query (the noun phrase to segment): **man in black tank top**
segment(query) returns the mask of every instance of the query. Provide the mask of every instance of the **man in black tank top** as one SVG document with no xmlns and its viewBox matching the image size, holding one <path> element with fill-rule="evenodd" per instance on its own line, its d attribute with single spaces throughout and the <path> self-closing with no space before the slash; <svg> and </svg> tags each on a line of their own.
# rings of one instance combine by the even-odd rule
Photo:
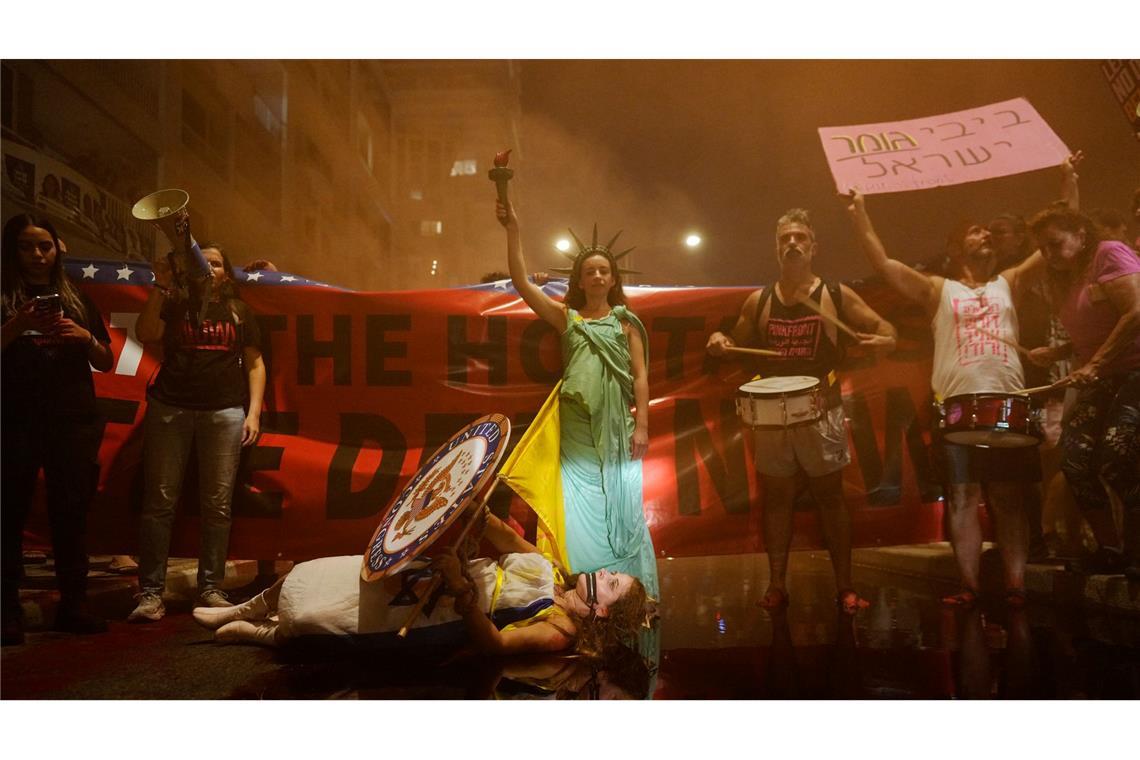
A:
<svg viewBox="0 0 1140 760">
<path fill-rule="evenodd" d="M 792 532 L 797 472 L 803 469 L 818 509 L 824 538 L 831 557 L 838 591 L 837 602 L 848 615 L 867 605 L 854 591 L 851 575 L 851 521 L 842 493 L 842 470 L 851 460 L 836 368 L 843 357 L 845 336 L 834 323 L 840 321 L 856 330 L 859 345 L 885 351 L 894 350 L 897 331 L 869 307 L 853 290 L 842 284 L 822 281 L 812 270 L 818 246 L 807 210 L 791 209 L 777 221 L 776 253 L 781 275 L 776 284 L 750 294 L 730 335 L 714 332 L 708 340 L 707 352 L 720 357 L 736 347 L 763 348 L 778 354 L 760 358 L 756 368 L 762 377 L 808 376 L 817 379 L 824 410 L 818 421 L 794 427 L 754 430 L 755 462 L 764 489 L 763 536 L 769 559 L 771 581 L 759 605 L 770 608 L 787 604 L 787 564 Z"/>
</svg>

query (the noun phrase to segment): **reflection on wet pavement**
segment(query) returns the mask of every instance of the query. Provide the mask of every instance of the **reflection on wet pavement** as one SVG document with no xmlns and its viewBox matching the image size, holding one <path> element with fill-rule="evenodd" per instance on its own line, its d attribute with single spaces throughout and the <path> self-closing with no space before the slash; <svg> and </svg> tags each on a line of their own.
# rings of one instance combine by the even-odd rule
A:
<svg viewBox="0 0 1140 760">
<path fill-rule="evenodd" d="M 937 599 L 948 590 L 943 584 L 891 574 L 860 571 L 855 578 L 860 591 L 873 604 L 852 619 L 837 612 L 830 566 L 825 552 L 794 553 L 789 574 L 790 603 L 786 609 L 769 612 L 754 605 L 768 582 L 765 555 L 682 558 L 662 562 L 662 658 L 654 698 L 782 699 L 965 698 L 1134 698 L 1140 695 L 1140 621 L 1133 618 L 1102 616 L 1032 604 L 1023 609 L 1008 609 L 1000 599 L 969 610 L 945 609 Z"/>
<path fill-rule="evenodd" d="M 1140 695 L 1140 620 L 1121 616 L 1100 616 L 1033 603 L 1021 610 L 1008 609 L 1000 599 L 969 610 L 943 609 L 937 598 L 951 589 L 937 582 L 863 570 L 855 581 L 872 606 L 852 619 L 837 611 L 830 567 L 825 552 L 794 552 L 789 575 L 790 604 L 783 610 L 761 610 L 754 603 L 767 585 L 766 557 L 758 554 L 661 560 L 662 607 L 657 630 L 643 647 L 657 656 L 600 667 L 566 657 L 455 663 L 406 654 L 338 661 L 288 660 L 262 682 L 244 685 L 233 697 L 368 699 L 548 699 L 643 698 L 648 694 L 654 699 L 1135 698 Z"/>
</svg>

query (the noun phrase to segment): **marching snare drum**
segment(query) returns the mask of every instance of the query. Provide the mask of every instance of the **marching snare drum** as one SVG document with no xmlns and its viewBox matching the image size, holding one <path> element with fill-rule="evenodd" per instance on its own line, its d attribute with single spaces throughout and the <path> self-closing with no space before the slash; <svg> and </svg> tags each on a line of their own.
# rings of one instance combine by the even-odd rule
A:
<svg viewBox="0 0 1140 760">
<path fill-rule="evenodd" d="M 788 376 L 784 377 L 771 377 L 753 381 L 740 386 L 736 400 L 737 413 L 745 425 L 757 429 L 780 429 L 813 423 L 820 419 L 822 412 L 822 401 L 820 397 L 820 382 L 817 378 L 808 376 Z"/>
<path fill-rule="evenodd" d="M 1038 411 L 1034 408 L 1030 397 L 1017 394 L 991 393 L 953 395 L 942 402 L 940 426 L 945 440 L 951 443 L 983 447 L 1014 448 L 1034 446 L 1041 442 L 1041 436 Z"/>
</svg>

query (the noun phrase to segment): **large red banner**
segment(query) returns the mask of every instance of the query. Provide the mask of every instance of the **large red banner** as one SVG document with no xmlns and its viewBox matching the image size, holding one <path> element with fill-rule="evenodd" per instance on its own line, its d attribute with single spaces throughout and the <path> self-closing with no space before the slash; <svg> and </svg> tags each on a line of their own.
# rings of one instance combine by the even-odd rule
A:
<svg viewBox="0 0 1140 760">
<path fill-rule="evenodd" d="M 470 420 L 494 411 L 510 417 L 516 442 L 561 374 L 559 337 L 505 285 L 419 292 L 367 293 L 280 283 L 291 278 L 274 273 L 274 284 L 245 283 L 241 294 L 258 315 L 269 373 L 261 439 L 245 453 L 235 496 L 231 556 L 301 560 L 317 556 L 362 552 L 386 506 L 434 449 Z M 751 463 L 751 437 L 734 414 L 735 391 L 753 375 L 745 361 L 707 357 L 703 347 L 711 331 L 730 328 L 751 288 L 628 288 L 631 304 L 649 329 L 650 447 L 644 466 L 644 506 L 656 547 L 661 557 L 762 551 L 759 527 L 763 498 Z M 886 357 L 852 353 L 841 376 L 854 462 L 844 471 L 844 490 L 852 512 L 857 546 L 933 541 L 941 538 L 941 495 L 928 460 L 930 338 L 924 319 L 881 288 L 856 285 L 856 289 L 901 331 L 899 350 Z M 140 346 L 133 327 L 147 296 L 148 269 L 105 262 L 68 262 L 109 323 L 116 366 L 94 379 L 105 424 L 99 492 L 90 516 L 92 552 L 135 552 L 141 496 L 142 426 L 146 387 L 159 366 L 158 346 Z M 197 555 L 195 473 L 189 472 L 171 554 Z M 818 546 L 821 541 L 806 488 L 799 506 L 796 547 Z"/>
</svg>

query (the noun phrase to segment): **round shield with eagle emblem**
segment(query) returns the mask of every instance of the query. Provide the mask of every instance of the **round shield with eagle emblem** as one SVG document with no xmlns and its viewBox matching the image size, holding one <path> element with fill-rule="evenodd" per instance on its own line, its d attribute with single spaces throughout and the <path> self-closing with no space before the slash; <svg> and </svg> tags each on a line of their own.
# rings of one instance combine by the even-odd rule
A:
<svg viewBox="0 0 1140 760">
<path fill-rule="evenodd" d="M 430 457 L 390 506 L 370 541 L 364 556 L 361 577 L 366 582 L 375 581 L 398 573 L 443 534 L 493 475 L 506 448 L 510 435 L 510 421 L 503 415 L 495 413 L 479 418 L 455 434 Z"/>
</svg>

